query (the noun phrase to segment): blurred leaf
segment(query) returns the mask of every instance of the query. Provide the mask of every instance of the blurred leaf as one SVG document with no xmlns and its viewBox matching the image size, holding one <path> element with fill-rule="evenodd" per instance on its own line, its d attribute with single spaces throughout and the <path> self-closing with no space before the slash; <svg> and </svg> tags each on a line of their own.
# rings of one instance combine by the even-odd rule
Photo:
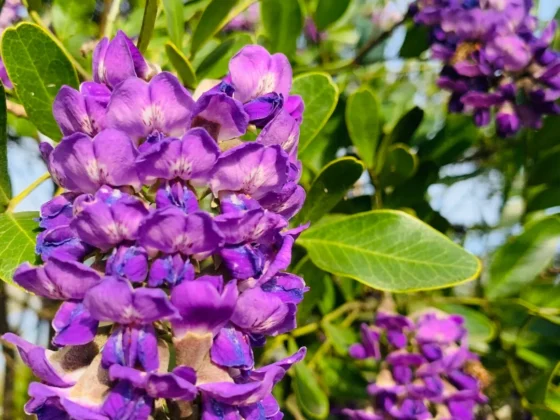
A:
<svg viewBox="0 0 560 420">
<path fill-rule="evenodd" d="M 330 275 L 326 274 L 323 278 L 323 282 L 324 286 L 323 293 L 319 300 L 318 305 L 320 312 L 324 315 L 328 314 L 335 308 L 336 302 L 336 292 L 333 281 Z"/>
<path fill-rule="evenodd" d="M 527 213 L 537 211 L 548 209 L 548 208 L 560 206 L 560 187 L 547 187 L 541 190 L 535 194 L 529 197 L 526 209 Z"/>
<path fill-rule="evenodd" d="M 536 420 L 560 420 L 560 415 L 556 413 L 552 410 L 546 407 L 542 406 L 530 406 L 529 408 L 531 412 L 535 417 L 533 418 Z"/>
<path fill-rule="evenodd" d="M 465 321 L 465 326 L 468 332 L 468 343 L 471 348 L 475 350 L 484 352 L 488 351 L 488 343 L 493 340 L 496 334 L 496 328 L 493 322 L 482 312 L 462 305 L 452 304 L 438 304 L 437 307 L 442 310 L 450 314 L 455 314 L 464 317 Z"/>
<path fill-rule="evenodd" d="M 494 300 L 517 294 L 524 286 L 532 282 L 551 262 L 556 250 L 556 246 L 560 235 L 560 216 L 551 216 L 527 225 L 524 232 L 501 247 L 496 253 L 490 267 L 490 277 L 486 287 L 486 295 L 489 299 Z"/>
<path fill-rule="evenodd" d="M 3 84 L 0 81 L 0 213 L 3 212 L 8 205 L 12 196 L 12 192 L 10 179 L 8 171 L 7 148 L 7 124 L 6 101 L 5 92 Z"/>
<path fill-rule="evenodd" d="M 390 186 L 396 186 L 401 184 L 415 174 L 418 166 L 418 159 L 416 155 L 409 147 L 404 144 L 399 143 L 391 145 L 387 153 L 387 156 L 379 177 L 379 182 L 383 187 Z"/>
<path fill-rule="evenodd" d="M 556 115 L 547 116 L 544 120 L 543 127 L 540 129 L 535 131 L 531 142 L 529 142 L 528 147 L 535 151 L 546 151 L 553 147 L 558 146 L 558 132 L 560 128 L 560 116 Z"/>
<path fill-rule="evenodd" d="M 2 38 L 2 58 L 10 78 L 30 120 L 34 123 L 41 132 L 56 141 L 60 140 L 61 132 L 52 115 L 52 105 L 54 98 L 62 85 L 68 85 L 77 89 L 79 84 L 76 72 L 69 59 L 57 43 L 45 30 L 34 24 L 24 22 L 5 31 Z"/>
<path fill-rule="evenodd" d="M 413 138 L 415 133 L 422 123 L 424 116 L 424 110 L 416 106 L 401 117 L 391 132 L 391 144 L 398 143 L 411 144 Z"/>
<path fill-rule="evenodd" d="M 349 96 L 346 108 L 346 123 L 351 140 L 358 150 L 359 156 L 365 163 L 368 168 L 373 168 L 375 153 L 379 139 L 380 127 L 379 102 L 374 92 L 368 86 L 363 86 Z"/>
<path fill-rule="evenodd" d="M 351 301 L 355 299 L 359 288 L 360 284 L 356 282 L 349 278 L 343 277 L 336 277 L 335 282 L 343 296 L 346 301 Z"/>
<path fill-rule="evenodd" d="M 543 318 L 537 317 L 531 317 L 523 326 L 517 335 L 515 340 L 516 356 L 540 369 L 553 369 L 556 364 L 560 361 L 560 356 L 558 349 L 560 346 L 560 325 L 551 322 Z"/>
<path fill-rule="evenodd" d="M 162 0 L 163 8 L 165 13 L 167 24 L 167 28 L 170 40 L 179 48 L 181 48 L 183 43 L 184 30 L 183 11 L 183 0 Z M 194 38 L 193 43 L 194 45 Z"/>
<path fill-rule="evenodd" d="M 85 42 L 89 37 L 95 35 L 97 28 L 90 18 L 95 11 L 95 0 L 86 0 L 78 2 L 70 2 L 63 0 L 54 0 L 51 10 L 52 16 L 52 25 L 59 40 L 66 41 L 74 37 L 78 37 Z"/>
<path fill-rule="evenodd" d="M 399 292 L 435 289 L 453 285 L 474 279 L 480 272 L 480 263 L 476 258 L 441 234 L 419 220 L 403 212 L 387 210 L 380 210 L 337 218 L 333 221 L 315 225 L 303 233 L 299 239 L 299 244 L 306 248 L 312 261 L 321 269 L 342 276 L 350 277 L 376 289 Z"/>
<path fill-rule="evenodd" d="M 253 43 L 253 38 L 248 33 L 236 33 L 224 40 L 220 45 L 207 55 L 197 68 L 196 71 L 197 75 L 201 78 L 212 78 L 210 79 L 220 78 L 226 75 L 228 71 L 228 65 L 231 58 L 244 46 Z"/>
<path fill-rule="evenodd" d="M 420 25 L 410 22 L 407 26 L 407 31 L 406 36 L 400 51 L 400 57 L 405 58 L 415 58 L 420 56 L 422 52 L 426 51 L 430 47 L 429 38 L 429 28 L 424 25 Z"/>
<path fill-rule="evenodd" d="M 210 2 L 204 11 L 195 29 L 192 37 L 191 54 L 194 55 L 202 46 L 206 42 L 216 34 L 221 29 L 234 17 L 248 7 L 248 6 L 256 0 L 222 0 Z"/>
<path fill-rule="evenodd" d="M 303 27 L 303 20 L 302 11 L 298 0 L 261 0 L 261 17 L 264 28 L 267 35 L 267 45 L 271 53 L 281 52 L 290 57 L 294 55 L 296 50 L 296 42 L 300 34 Z"/>
<path fill-rule="evenodd" d="M 326 282 L 330 281 L 330 276 L 326 273 L 315 266 L 306 255 L 296 266 L 293 271 L 296 274 L 302 277 L 309 288 L 309 291 L 304 294 L 304 299 L 298 306 L 297 317 L 298 325 L 305 325 L 314 308 L 318 305 L 325 292 L 326 286 L 325 287 Z"/>
<path fill-rule="evenodd" d="M 146 51 L 152 36 L 154 28 L 157 15 L 158 7 L 158 0 L 146 0 L 142 22 L 142 24 L 137 44 L 138 49 L 143 53 Z"/>
<path fill-rule="evenodd" d="M 347 192 L 361 176 L 364 170 L 363 164 L 353 157 L 344 157 L 331 162 L 325 166 L 317 176 L 313 182 L 307 194 L 307 198 L 303 207 L 298 216 L 297 220 L 301 223 L 309 222 L 313 223 L 317 221 L 325 214 L 329 213 L 344 196 Z"/>
<path fill-rule="evenodd" d="M 0 214 L 0 279 L 9 283 L 13 283 L 13 274 L 16 268 L 23 262 L 27 261 L 34 262 L 36 258 L 35 251 L 36 233 L 33 231 L 38 228 L 38 224 L 35 219 L 39 216 L 38 212 L 25 212 L 13 213 L 9 212 Z"/>
<path fill-rule="evenodd" d="M 328 322 L 323 322 L 322 325 L 324 331 L 327 337 L 331 342 L 335 350 L 340 356 L 344 356 L 348 354 L 348 349 L 350 346 L 358 341 L 358 337 L 354 331 L 348 328 L 344 328 L 340 326 L 332 324 Z"/>
<path fill-rule="evenodd" d="M 536 284 L 528 288 L 524 288 L 521 293 L 521 298 L 525 301 L 541 309 L 546 308 L 560 309 L 560 285 L 554 284 Z"/>
<path fill-rule="evenodd" d="M 348 361 L 332 357 L 325 357 L 318 361 L 318 366 L 320 370 L 321 382 L 328 388 L 328 392 L 331 398 L 338 402 L 344 402 L 349 401 L 354 402 L 360 400 L 364 400 L 368 398 L 367 390 L 367 381 L 362 377 L 360 369 L 355 363 L 348 363 Z"/>
<path fill-rule="evenodd" d="M 557 164 L 560 162 L 560 148 L 556 148 L 551 150 L 540 159 L 536 163 L 533 167 L 533 171 L 529 174 L 528 185 L 536 185 L 544 183 L 556 183 L 560 182 L 560 165 Z"/>
<path fill-rule="evenodd" d="M 298 404 L 304 414 L 309 417 L 315 419 L 325 419 L 329 413 L 329 403 L 328 398 L 324 391 L 320 388 L 314 373 L 305 363 L 305 360 L 294 365 L 295 376 L 293 384 Z"/>
<path fill-rule="evenodd" d="M 307 73 L 295 77 L 293 83 L 291 93 L 293 95 L 301 95 L 305 104 L 305 109 L 303 115 L 303 121 L 300 127 L 299 154 L 303 154 L 305 150 L 325 125 L 336 107 L 339 93 L 338 88 L 329 75 L 325 73 Z"/>
<path fill-rule="evenodd" d="M 179 75 L 181 80 L 186 87 L 193 88 L 196 86 L 196 76 L 193 69 L 191 64 L 181 51 L 172 43 L 168 41 L 165 45 L 165 50 L 170 61 L 173 66 Z"/>
<path fill-rule="evenodd" d="M 318 31 L 323 31 L 330 25 L 335 22 L 342 17 L 350 4 L 350 0 L 319 0 L 319 1 L 314 14 L 314 20 Z"/>
</svg>

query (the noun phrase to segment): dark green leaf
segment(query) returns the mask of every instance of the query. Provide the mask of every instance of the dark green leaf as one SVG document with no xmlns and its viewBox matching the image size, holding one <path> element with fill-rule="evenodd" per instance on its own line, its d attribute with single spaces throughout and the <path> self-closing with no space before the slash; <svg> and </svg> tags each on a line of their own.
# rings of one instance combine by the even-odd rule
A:
<svg viewBox="0 0 560 420">
<path fill-rule="evenodd" d="M 308 192 L 306 201 L 298 216 L 298 222 L 309 222 L 313 223 L 317 221 L 324 215 L 328 213 L 341 200 L 362 174 L 364 170 L 363 164 L 359 161 L 352 157 L 344 157 L 331 162 L 325 166 L 313 182 Z"/>
<path fill-rule="evenodd" d="M 416 131 L 422 123 L 424 116 L 424 111 L 416 106 L 402 116 L 391 132 L 391 144 L 398 143 L 410 144 Z"/>
<path fill-rule="evenodd" d="M 336 292 L 333 281 L 330 275 L 326 274 L 323 278 L 323 284 L 324 286 L 323 293 L 318 303 L 318 307 L 321 313 L 325 315 L 331 312 L 335 308 L 336 302 Z"/>
<path fill-rule="evenodd" d="M 318 4 L 315 11 L 314 18 L 315 23 L 319 31 L 323 31 L 330 25 L 340 19 L 347 9 L 350 3 L 350 0 L 319 0 Z"/>
<path fill-rule="evenodd" d="M 204 11 L 194 31 L 192 38 L 191 54 L 194 55 L 202 46 L 206 42 L 216 34 L 221 29 L 234 17 L 248 7 L 248 6 L 256 0 L 220 0 L 220 1 L 211 1 Z"/>
<path fill-rule="evenodd" d="M 290 57 L 295 54 L 296 48 L 296 41 L 300 34 L 303 27 L 303 22 L 302 11 L 298 0 L 261 0 L 261 18 L 268 40 L 268 47 L 271 53 L 281 52 Z"/>
<path fill-rule="evenodd" d="M 142 24 L 137 44 L 138 49 L 142 52 L 146 51 L 152 36 L 154 28 L 157 15 L 158 7 L 158 0 L 146 0 Z"/>
<path fill-rule="evenodd" d="M 362 377 L 360 369 L 355 363 L 348 363 L 348 361 L 340 358 L 326 357 L 319 360 L 318 365 L 320 370 L 321 382 L 328 388 L 328 392 L 331 398 L 338 402 L 345 402 L 349 401 L 354 402 L 358 400 L 364 400 L 368 398 L 367 391 L 367 381 Z"/>
<path fill-rule="evenodd" d="M 298 243 L 306 248 L 312 261 L 321 269 L 342 276 L 350 277 L 378 289 L 398 292 L 434 289 L 446 287 L 474 279 L 480 273 L 480 263 L 476 258 L 441 234 L 419 220 L 405 213 L 399 211 L 381 210 L 337 218 L 331 222 L 321 223 L 312 227 L 300 236 Z"/>
<path fill-rule="evenodd" d="M 328 74 L 324 73 L 307 73 L 294 78 L 292 89 L 290 93 L 294 95 L 301 95 L 305 104 L 305 109 L 303 115 L 303 121 L 300 127 L 299 154 L 303 154 L 305 150 L 325 125 L 336 107 L 339 93 L 336 85 Z"/>
<path fill-rule="evenodd" d="M 315 266 L 307 256 L 298 263 L 294 269 L 294 273 L 302 277 L 309 288 L 309 291 L 305 293 L 303 301 L 299 304 L 297 313 L 298 325 L 305 325 L 314 308 L 318 305 L 325 292 L 325 286 L 326 282 L 330 281 L 330 276 L 326 273 Z"/>
<path fill-rule="evenodd" d="M 303 361 L 294 365 L 295 376 L 293 384 L 298 404 L 304 414 L 309 417 L 315 419 L 325 419 L 329 413 L 329 404 L 328 397 L 320 387 L 313 371 Z"/>
<path fill-rule="evenodd" d="M 521 293 L 521 299 L 526 302 L 535 306 L 541 310 L 547 308 L 560 309 L 560 285 L 554 284 L 536 284 L 523 289 Z"/>
<path fill-rule="evenodd" d="M 400 51 L 400 56 L 403 58 L 415 58 L 428 49 L 430 45 L 429 42 L 429 28 L 424 25 L 417 25 L 412 22 L 408 24 L 406 36 Z"/>
<path fill-rule="evenodd" d="M 383 187 L 390 186 L 396 186 L 401 184 L 415 174 L 418 166 L 418 159 L 416 155 L 409 147 L 404 144 L 399 143 L 390 146 L 382 169 L 379 175 L 379 182 Z"/>
<path fill-rule="evenodd" d="M 171 63 L 179 75 L 181 80 L 186 87 L 193 88 L 196 86 L 196 77 L 194 71 L 190 62 L 178 48 L 172 43 L 168 41 L 165 45 L 165 50 L 168 57 Z"/>
<path fill-rule="evenodd" d="M 374 159 L 380 132 L 380 121 L 379 102 L 374 92 L 369 87 L 365 86 L 359 89 L 348 98 L 346 109 L 346 123 L 351 140 L 358 150 L 358 154 L 368 168 L 372 168 L 374 164 Z"/>
<path fill-rule="evenodd" d="M 197 75 L 201 78 L 209 78 L 211 79 L 220 78 L 226 75 L 228 71 L 228 65 L 231 58 L 244 46 L 254 42 L 252 36 L 246 33 L 239 33 L 231 36 L 224 40 L 221 44 L 205 57 L 196 70 Z"/>
<path fill-rule="evenodd" d="M 36 234 L 34 230 L 38 228 L 38 223 L 34 220 L 39 216 L 38 212 L 27 212 L 15 213 L 7 212 L 0 215 L 0 279 L 8 283 L 12 283 L 14 270 L 22 263 L 26 261 L 34 262 L 36 258 L 35 252 Z"/>
<path fill-rule="evenodd" d="M 178 48 L 182 47 L 184 32 L 183 9 L 183 0 L 162 0 L 164 12 L 166 17 L 168 34 L 170 39 Z"/>
<path fill-rule="evenodd" d="M 29 118 L 37 127 L 42 132 L 57 142 L 60 138 L 61 134 L 52 114 L 52 105 L 54 98 L 62 85 L 68 85 L 77 89 L 79 84 L 76 72 L 69 59 L 50 34 L 35 24 L 25 22 L 18 25 L 14 28 L 8 28 L 4 33 L 2 40 L 2 57 L 10 78 L 14 84 L 16 92 L 24 107 Z"/>
<path fill-rule="evenodd" d="M 510 296 L 517 294 L 524 286 L 532 282 L 550 263 L 555 253 L 558 240 L 560 236 L 560 217 L 552 216 L 537 221 L 526 226 L 524 232 L 507 243 L 496 252 L 490 267 L 490 278 L 486 286 L 486 294 L 488 298 L 493 300 Z"/>
<path fill-rule="evenodd" d="M 544 183 L 556 183 L 560 182 L 560 165 L 557 164 L 560 160 L 560 148 L 555 148 L 541 158 L 537 162 L 533 167 L 533 171 L 529 176 L 528 185 L 536 185 Z"/>
<path fill-rule="evenodd" d="M 0 81 L 0 213 L 3 212 L 8 205 L 12 196 L 12 192 L 10 179 L 8 171 L 7 150 L 7 124 L 6 101 L 4 87 Z"/>
<path fill-rule="evenodd" d="M 526 212 L 530 212 L 544 210 L 553 207 L 560 206 L 560 187 L 548 187 L 543 189 L 531 196 L 528 200 Z"/>
</svg>

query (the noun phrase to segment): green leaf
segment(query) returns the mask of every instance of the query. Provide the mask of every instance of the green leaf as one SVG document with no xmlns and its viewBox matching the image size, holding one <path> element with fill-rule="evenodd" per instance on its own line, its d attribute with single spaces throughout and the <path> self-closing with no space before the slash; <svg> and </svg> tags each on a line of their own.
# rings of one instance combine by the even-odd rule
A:
<svg viewBox="0 0 560 420">
<path fill-rule="evenodd" d="M 182 47 L 184 32 L 183 9 L 183 0 L 162 0 L 162 1 L 167 23 L 167 28 L 170 40 L 178 47 Z"/>
<path fill-rule="evenodd" d="M 533 172 L 529 174 L 528 185 L 536 185 L 544 183 L 556 183 L 560 182 L 560 165 L 556 164 L 560 161 L 560 148 L 555 148 L 538 160 L 533 167 L 534 168 Z"/>
<path fill-rule="evenodd" d="M 359 156 L 365 163 L 368 168 L 373 168 L 375 153 L 379 139 L 380 129 L 380 107 L 379 102 L 374 92 L 368 86 L 363 86 L 348 97 L 345 115 L 346 119 L 346 123 L 351 140 L 358 150 Z"/>
<path fill-rule="evenodd" d="M 237 33 L 224 40 L 220 45 L 207 55 L 197 68 L 196 72 L 199 78 L 206 78 L 215 79 L 220 78 L 226 75 L 228 71 L 228 64 L 231 59 L 243 46 L 254 43 L 254 41 L 251 35 L 247 33 Z"/>
<path fill-rule="evenodd" d="M 10 78 L 30 120 L 35 124 L 40 131 L 54 140 L 59 141 L 61 133 L 52 115 L 52 104 L 55 97 L 62 85 L 68 85 L 77 89 L 79 84 L 76 72 L 68 57 L 53 38 L 45 30 L 34 24 L 25 22 L 6 30 L 3 35 L 2 42 L 2 58 Z"/>
<path fill-rule="evenodd" d="M 418 159 L 415 153 L 405 144 L 398 143 L 390 146 L 382 169 L 379 175 L 379 181 L 382 186 L 396 186 L 401 184 L 415 174 L 418 166 Z"/>
<path fill-rule="evenodd" d="M 398 143 L 411 144 L 411 141 L 416 131 L 422 123 L 424 115 L 424 110 L 416 106 L 401 117 L 391 132 L 391 144 Z"/>
<path fill-rule="evenodd" d="M 7 120 L 6 105 L 5 90 L 3 85 L 0 81 L 0 213 L 3 212 L 8 205 L 12 196 L 11 184 L 8 171 L 7 150 Z"/>
<path fill-rule="evenodd" d="M 331 312 L 335 308 L 336 302 L 336 292 L 333 281 L 330 275 L 326 274 L 323 278 L 323 282 L 324 288 L 323 293 L 318 303 L 318 307 L 321 313 L 325 315 Z"/>
<path fill-rule="evenodd" d="M 298 0 L 261 0 L 261 17 L 268 41 L 267 45 L 271 53 L 281 52 L 290 57 L 294 55 L 296 50 L 296 41 L 300 34 L 303 27 L 303 20 L 302 11 Z"/>
<path fill-rule="evenodd" d="M 429 30 L 427 26 L 423 25 L 418 25 L 411 22 L 408 26 L 406 36 L 400 51 L 400 56 L 403 58 L 415 58 L 428 49 L 430 45 L 429 42 Z"/>
<path fill-rule="evenodd" d="M 291 93 L 293 95 L 299 95 L 303 98 L 305 105 L 305 109 L 303 115 L 303 121 L 300 127 L 299 154 L 303 154 L 305 150 L 325 125 L 335 109 L 338 101 L 339 91 L 336 85 L 328 74 L 316 72 L 318 73 L 308 73 L 300 75 L 294 78 Z"/>
<path fill-rule="evenodd" d="M 220 1 L 211 1 L 204 11 L 195 29 L 192 37 L 191 54 L 194 55 L 202 46 L 206 42 L 216 34 L 221 29 L 234 17 L 248 7 L 248 6 L 256 0 L 220 0 Z"/>
<path fill-rule="evenodd" d="M 548 187 L 543 189 L 531 196 L 528 200 L 526 211 L 529 212 L 544 210 L 553 207 L 560 206 L 560 187 Z"/>
<path fill-rule="evenodd" d="M 324 215 L 331 211 L 360 177 L 364 171 L 364 167 L 362 163 L 353 157 L 344 157 L 331 162 L 322 169 L 313 182 L 308 192 L 306 201 L 298 216 L 298 222 L 309 222 L 313 223 L 317 221 Z"/>
<path fill-rule="evenodd" d="M 355 332 L 351 329 L 332 324 L 328 322 L 323 322 L 322 325 L 324 331 L 327 337 L 331 342 L 335 350 L 340 356 L 344 356 L 348 354 L 348 348 L 359 340 Z"/>
<path fill-rule="evenodd" d="M 325 283 L 331 280 L 329 275 L 315 266 L 306 255 L 296 266 L 293 271 L 296 274 L 302 277 L 307 285 L 310 289 L 304 295 L 303 301 L 298 306 L 297 317 L 298 325 L 305 325 L 313 310 L 319 303 L 326 290 Z"/>
<path fill-rule="evenodd" d="M 34 262 L 36 258 L 35 252 L 36 234 L 34 230 L 38 228 L 38 223 L 34 220 L 39 216 L 38 212 L 24 212 L 14 213 L 8 212 L 0 215 L 0 279 L 8 283 L 12 283 L 14 270 L 23 262 L 28 261 Z"/>
<path fill-rule="evenodd" d="M 329 401 L 327 396 L 324 391 L 320 388 L 314 373 L 303 361 L 294 365 L 295 378 L 293 384 L 298 404 L 304 414 L 313 419 L 325 419 L 329 413 Z"/>
<path fill-rule="evenodd" d="M 181 80 L 186 87 L 193 88 L 196 86 L 196 76 L 193 69 L 191 64 L 181 51 L 176 47 L 176 45 L 168 41 L 165 45 L 165 50 L 168 57 L 171 63 L 179 75 Z"/>
<path fill-rule="evenodd" d="M 536 284 L 528 288 L 524 288 L 521 293 L 521 299 L 538 308 L 541 310 L 547 308 L 556 309 L 560 309 L 560 285 L 552 284 Z"/>
<path fill-rule="evenodd" d="M 510 296 L 517 294 L 524 286 L 532 282 L 551 262 L 556 250 L 556 246 L 560 235 L 560 217 L 552 216 L 537 221 L 526 226 L 524 232 L 507 243 L 496 252 L 490 267 L 490 277 L 486 287 L 486 295 L 489 299 L 493 300 Z"/>
<path fill-rule="evenodd" d="M 438 304 L 437 307 L 442 310 L 450 314 L 454 314 L 461 315 L 465 320 L 465 326 L 469 334 L 468 337 L 468 344 L 472 349 L 483 352 L 488 351 L 488 343 L 493 340 L 496 334 L 496 328 L 493 322 L 483 313 L 479 311 L 462 305 L 452 304 Z"/>
<path fill-rule="evenodd" d="M 342 276 L 350 277 L 376 289 L 398 292 L 405 292 L 443 288 L 474 279 L 480 272 L 480 263 L 478 259 L 423 222 L 403 212 L 387 210 L 379 210 L 338 218 L 329 223 L 322 223 L 312 227 L 301 235 L 297 243 L 306 248 L 313 263 L 323 270 Z"/>
<path fill-rule="evenodd" d="M 318 30 L 323 31 L 330 25 L 340 19 L 348 8 L 351 0 L 319 0 L 314 16 L 314 20 Z"/>
<path fill-rule="evenodd" d="M 142 24 L 137 44 L 138 49 L 143 53 L 146 51 L 152 36 L 154 29 L 158 8 L 158 0 L 146 0 Z"/>
</svg>

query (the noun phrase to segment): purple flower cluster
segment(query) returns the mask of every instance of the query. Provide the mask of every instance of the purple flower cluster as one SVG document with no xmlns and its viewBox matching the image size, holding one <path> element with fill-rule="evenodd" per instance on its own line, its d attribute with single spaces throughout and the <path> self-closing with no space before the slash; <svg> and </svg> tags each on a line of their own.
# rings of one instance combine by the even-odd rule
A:
<svg viewBox="0 0 560 420">
<path fill-rule="evenodd" d="M 513 135 L 523 127 L 540 128 L 543 115 L 560 113 L 560 109 L 556 103 L 560 96 L 560 55 L 551 47 L 556 29 L 556 21 L 551 22 L 540 34 L 536 35 L 536 18 L 530 15 L 532 0 L 416 0 L 411 9 L 416 23 L 429 26 L 431 31 L 432 55 L 445 63 L 437 85 L 451 92 L 449 111 L 471 113 L 477 126 L 487 126 L 494 116 L 498 134 L 505 137 Z"/>
<path fill-rule="evenodd" d="M 4 32 L 4 30 L 21 20 L 27 14 L 25 7 L 20 0 L 6 0 L 3 5 L 0 12 L 0 34 Z M 0 57 L 0 80 L 4 86 L 11 89 L 13 86 L 11 81 L 8 75 L 4 63 Z"/>
<path fill-rule="evenodd" d="M 305 347 L 282 361 L 256 368 L 252 348 L 264 345 L 266 337 L 284 333 L 295 327 L 297 306 L 307 289 L 302 279 L 285 271 L 290 263 L 293 243 L 305 226 L 289 229 L 288 222 L 302 207 L 306 192 L 298 184 L 301 167 L 296 155 L 303 108 L 302 98 L 289 95 L 293 72 L 284 54 L 271 55 L 259 45 L 245 46 L 231 61 L 227 78 L 195 100 L 172 73 L 154 72 L 131 41 L 120 31 L 113 40 L 101 40 L 93 55 L 94 81 L 83 83 L 78 91 L 66 86 L 59 91 L 52 108 L 64 137 L 55 148 L 45 142 L 40 146 L 54 180 L 67 191 L 42 206 L 37 249 L 43 265 L 22 264 L 15 273 L 14 282 L 39 296 L 63 301 L 53 321 L 55 352 L 33 345 L 10 333 L 3 338 L 17 346 L 23 359 L 41 381 L 30 386 L 26 411 L 44 419 L 106 420 L 143 420 L 162 408 L 162 398 L 170 401 L 167 408 L 182 418 L 200 407 L 202 419 L 279 419 L 283 415 L 270 391 L 292 365 L 305 357 Z M 241 140 L 251 126 L 251 134 L 261 129 L 254 141 Z"/>
<path fill-rule="evenodd" d="M 358 360 L 371 358 L 380 361 L 380 369 L 375 382 L 370 384 L 367 390 L 373 399 L 372 406 L 362 410 L 344 409 L 343 413 L 350 419 L 363 420 L 374 420 L 395 419 L 418 420 L 437 418 L 443 420 L 465 420 L 474 419 L 477 405 L 486 402 L 486 398 L 481 392 L 481 382 L 474 373 L 479 363 L 476 355 L 469 351 L 466 342 L 467 334 L 460 316 L 429 312 L 420 316 L 416 322 L 407 317 L 394 313 L 378 312 L 374 325 L 370 326 L 363 324 L 361 328 L 362 343 L 354 344 L 350 349 L 350 355 Z"/>
</svg>

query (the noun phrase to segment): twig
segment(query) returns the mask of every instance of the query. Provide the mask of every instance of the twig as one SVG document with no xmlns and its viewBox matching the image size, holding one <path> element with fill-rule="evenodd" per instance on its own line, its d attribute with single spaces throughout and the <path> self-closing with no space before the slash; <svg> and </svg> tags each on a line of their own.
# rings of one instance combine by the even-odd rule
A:
<svg viewBox="0 0 560 420">
<path fill-rule="evenodd" d="M 100 32 L 103 37 L 111 37 L 114 23 L 118 15 L 120 10 L 121 0 L 108 0 L 104 2 L 104 15 L 100 27 Z"/>
<path fill-rule="evenodd" d="M 15 197 L 11 199 L 6 212 L 12 212 L 23 199 L 24 199 L 41 184 L 52 176 L 47 172 L 37 179 L 25 189 Z"/>
<path fill-rule="evenodd" d="M 26 118 L 28 117 L 24 108 L 22 105 L 9 100 L 6 100 L 6 105 L 7 111 L 18 117 L 22 118 Z"/>
<path fill-rule="evenodd" d="M 362 63 L 362 61 L 369 52 L 369 51 L 382 43 L 386 40 L 393 34 L 395 30 L 407 20 L 408 16 L 406 14 L 405 17 L 392 26 L 391 28 L 377 36 L 371 38 L 358 52 L 354 59 L 352 64 L 358 65 Z"/>
<path fill-rule="evenodd" d="M 14 400 L 13 396 L 15 383 L 15 358 L 16 356 L 14 348 L 3 343 L 1 345 L 5 361 L 4 374 L 3 417 L 8 419 L 10 418 L 14 418 L 15 413 Z M 8 299 L 6 285 L 2 282 L 0 282 L 0 334 L 2 335 L 10 331 L 8 320 L 7 305 Z"/>
</svg>

